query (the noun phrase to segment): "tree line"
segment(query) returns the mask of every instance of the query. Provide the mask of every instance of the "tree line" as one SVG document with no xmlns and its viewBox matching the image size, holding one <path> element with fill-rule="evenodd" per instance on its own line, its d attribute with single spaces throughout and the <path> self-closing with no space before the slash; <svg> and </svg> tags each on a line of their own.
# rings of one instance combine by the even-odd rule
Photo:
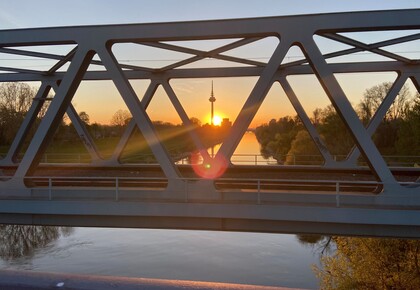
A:
<svg viewBox="0 0 420 290">
<path fill-rule="evenodd" d="M 413 96 L 405 84 L 372 137 L 380 152 L 384 155 L 420 155 L 420 96 L 418 92 Z M 261 147 L 261 152 L 265 158 L 273 157 L 280 163 L 290 164 L 294 162 L 293 156 L 302 155 L 312 155 L 306 161 L 320 160 L 320 153 L 300 120 L 297 116 L 287 116 L 278 119 L 274 119 L 256 128 L 256 135 Z M 10 145 L 31 105 L 37 91 L 26 83 L 2 83 L 0 87 L 0 144 L 4 147 Z M 355 143 L 332 105 L 322 109 L 318 108 L 314 110 L 311 119 L 323 142 L 332 155 L 347 155 Z M 80 112 L 79 116 L 94 140 L 121 136 L 131 117 L 130 113 L 126 110 L 118 110 L 112 117 L 109 125 L 95 123 L 91 123 L 89 115 L 85 112 Z M 366 126 L 374 115 L 391 87 L 391 83 L 385 82 L 366 90 L 360 102 L 355 108 L 361 121 Z M 170 140 L 178 139 L 177 144 L 185 143 L 184 147 L 176 149 L 181 152 L 189 151 L 194 149 L 184 126 L 157 121 L 153 123 L 157 131 L 165 133 L 164 140 L 168 134 L 172 136 Z M 221 142 L 229 131 L 201 125 L 198 119 L 192 117 L 192 122 L 196 124 L 197 132 L 207 147 Z M 68 120 L 64 118 L 54 136 L 54 142 L 60 145 L 78 140 L 76 131 Z M 27 139 L 30 140 L 37 126 L 48 108 L 48 102 L 45 102 L 36 119 Z"/>
<path fill-rule="evenodd" d="M 22 83 L 5 83 L 0 86 L 0 144 L 11 144 L 18 129 L 31 105 L 32 100 L 35 96 L 36 92 L 33 88 L 26 84 Z M 42 117 L 45 110 L 41 110 L 38 118 Z"/>
<path fill-rule="evenodd" d="M 382 155 L 416 156 L 420 155 L 420 96 L 418 92 L 413 96 L 409 90 L 408 86 L 404 85 L 372 137 L 372 138 Z M 261 147 L 261 153 L 266 158 L 272 157 L 280 163 L 292 164 L 296 155 L 307 155 L 306 162 L 319 161 L 321 156 L 318 149 L 298 116 L 286 116 L 277 120 L 273 119 L 267 123 L 257 127 L 255 133 Z M 313 111 L 311 120 L 326 147 L 332 155 L 340 155 L 344 157 L 348 154 L 355 144 L 347 128 L 332 105 L 322 109 L 318 108 Z M 359 104 L 355 108 L 361 122 L 366 126 L 375 114 L 393 83 L 385 82 L 366 90 Z"/>
<path fill-rule="evenodd" d="M 316 253 L 320 254 L 320 260 L 318 265 L 312 265 L 313 270 L 319 280 L 319 289 L 420 289 L 420 240 L 410 239 L 384 238 L 353 237 L 339 236 L 328 236 L 309 234 L 301 234 L 296 237 L 301 244 L 311 246 Z"/>
<path fill-rule="evenodd" d="M 31 105 L 36 94 L 36 90 L 27 84 L 15 82 L 17 83 L 4 83 L 0 85 L 0 148 L 4 152 L 11 144 Z M 125 131 L 132 117 L 128 110 L 118 110 L 111 116 L 109 124 L 102 124 L 95 122 L 91 122 L 89 114 L 84 111 L 78 113 L 80 119 L 86 129 L 92 138 L 99 147 L 98 149 L 107 155 L 111 154 L 118 141 Z M 186 153 L 195 151 L 197 149 L 194 144 L 186 127 L 182 124 L 174 124 L 157 120 L 152 122 L 152 124 L 162 142 L 171 154 L 176 155 L 182 155 Z M 69 117 L 65 114 L 54 135 L 49 151 L 57 153 L 65 151 L 75 152 L 78 147 L 80 152 L 85 152 L 79 137 Z M 229 128 L 207 125 L 209 124 L 202 125 L 198 119 L 193 117 L 191 122 L 204 146 L 209 147 L 221 142 L 228 133 Z M 140 130 L 136 128 L 130 138 L 129 143 L 126 148 L 128 158 L 134 155 L 152 155 L 151 151 Z M 44 115 L 48 108 L 49 102 L 45 101 L 31 128 L 29 135 L 23 146 L 23 151 L 27 147 Z M 66 151 L 66 148 L 72 148 Z"/>
</svg>

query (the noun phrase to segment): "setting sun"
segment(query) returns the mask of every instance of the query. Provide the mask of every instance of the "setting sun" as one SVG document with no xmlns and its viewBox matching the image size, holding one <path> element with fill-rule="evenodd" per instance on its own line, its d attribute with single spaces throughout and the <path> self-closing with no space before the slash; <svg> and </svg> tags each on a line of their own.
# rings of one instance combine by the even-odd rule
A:
<svg viewBox="0 0 420 290">
<path fill-rule="evenodd" d="M 217 126 L 220 126 L 222 122 L 222 117 L 221 117 L 217 115 L 216 114 L 213 118 L 213 124 Z"/>
</svg>

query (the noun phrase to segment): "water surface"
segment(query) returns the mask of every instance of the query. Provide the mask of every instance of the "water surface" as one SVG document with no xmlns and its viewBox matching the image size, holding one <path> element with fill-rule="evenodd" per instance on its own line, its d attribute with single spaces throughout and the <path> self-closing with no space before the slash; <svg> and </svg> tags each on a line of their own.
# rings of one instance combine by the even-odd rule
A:
<svg viewBox="0 0 420 290">
<path fill-rule="evenodd" d="M 170 230 L 91 228 L 74 228 L 72 232 L 62 236 L 43 247 L 35 248 L 31 255 L 9 259 L 0 259 L 0 268 L 5 269 L 27 270 L 79 274 L 112 275 L 121 276 L 223 282 L 307 288 L 317 288 L 317 281 L 310 265 L 318 263 L 318 254 L 311 247 L 300 244 L 294 235 L 253 233 Z"/>
<path fill-rule="evenodd" d="M 35 230 L 9 226 L 7 231 L 0 232 L 3 242 L 3 255 L 0 264 L 1 269 L 13 269 L 80 274 L 109 275 L 152 278 L 223 282 L 318 289 L 318 283 L 310 267 L 318 262 L 318 254 L 309 246 L 300 244 L 295 235 L 251 233 L 169 230 L 91 228 L 73 228 L 72 230 L 56 228 L 56 232 L 50 228 Z M 237 157 L 241 164 L 252 164 L 255 160 L 254 155 L 259 155 L 259 145 L 254 134 L 250 132 L 245 134 L 235 153 L 236 154 L 252 154 L 245 157 Z M 258 159 L 259 165 L 268 164 L 260 155 Z M 220 148 L 216 146 L 214 153 Z"/>
</svg>

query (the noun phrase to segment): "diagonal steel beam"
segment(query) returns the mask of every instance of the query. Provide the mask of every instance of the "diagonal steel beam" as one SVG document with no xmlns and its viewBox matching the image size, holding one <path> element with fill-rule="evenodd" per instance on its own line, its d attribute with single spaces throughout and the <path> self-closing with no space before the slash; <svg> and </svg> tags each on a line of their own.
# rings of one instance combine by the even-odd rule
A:
<svg viewBox="0 0 420 290">
<path fill-rule="evenodd" d="M 305 111 L 295 93 L 284 75 L 278 79 L 279 83 L 283 88 L 291 103 L 298 115 L 308 132 L 311 138 L 316 146 L 323 157 L 325 161 L 324 166 L 329 167 L 327 166 L 332 166 L 336 163 L 330 153 L 324 142 L 322 140 L 316 129 L 312 123 L 309 117 Z"/>
<path fill-rule="evenodd" d="M 267 64 L 264 63 L 250 60 L 234 57 L 224 55 L 220 55 L 220 53 L 231 50 L 238 47 L 260 40 L 261 38 L 254 37 L 252 38 L 248 38 L 242 39 L 209 51 L 204 51 L 175 45 L 166 43 L 156 42 L 136 42 L 139 44 L 145 45 L 158 48 L 190 54 L 194 54 L 195 56 L 186 59 L 164 67 L 159 70 L 161 71 L 165 71 L 191 63 L 208 57 L 250 65 L 263 67 Z"/>
<path fill-rule="evenodd" d="M 165 72 L 182 66 L 198 61 L 204 58 L 205 57 L 199 56 L 194 56 L 189 58 L 188 58 L 166 66 L 161 68 L 160 71 Z"/>
<path fill-rule="evenodd" d="M 77 112 L 71 102 L 70 103 L 66 111 L 66 112 L 76 131 L 85 148 L 91 157 L 93 163 L 98 162 L 101 158 L 99 151 L 95 143 L 89 133 L 86 127 L 80 118 Z M 53 91 L 58 91 L 59 84 L 55 83 L 51 87 L 55 90 Z"/>
<path fill-rule="evenodd" d="M 68 55 L 66 56 L 59 55 L 47 53 L 37 52 L 18 49 L 5 48 L 1 47 L 0 48 L 0 53 L 10 54 L 17 55 L 27 56 L 40 58 L 57 60 L 61 61 L 65 60 Z M 120 64 L 120 67 L 127 69 L 152 72 L 155 70 L 153 69 L 143 67 L 124 64 Z M 102 66 L 103 66 L 102 62 L 100 61 L 95 60 L 91 60 L 91 64 Z M 41 74 L 45 74 L 45 72 L 38 72 Z"/>
<path fill-rule="evenodd" d="M 52 74 L 54 73 L 73 58 L 74 55 L 77 50 L 77 47 L 76 47 L 72 49 L 64 58 L 60 60 L 52 67 L 45 73 L 48 75 Z"/>
<path fill-rule="evenodd" d="M 378 42 L 370 44 L 369 45 L 370 48 L 377 48 L 382 47 L 389 46 L 406 42 L 408 42 L 420 39 L 420 33 L 416 33 L 411 35 L 399 37 L 391 39 Z"/>
<path fill-rule="evenodd" d="M 167 43 L 161 42 L 137 42 L 137 43 L 153 47 L 165 49 L 184 53 L 188 54 L 203 55 L 210 53 L 214 54 L 218 54 L 227 51 L 246 45 L 262 39 L 261 37 L 252 37 L 248 38 L 244 38 L 208 51 L 204 51 L 196 49 L 185 47 Z"/>
<path fill-rule="evenodd" d="M 31 106 L 26 115 L 24 120 L 19 129 L 5 158 L 0 162 L 6 164 L 10 164 L 17 163 L 16 158 L 30 129 L 32 128 L 36 118 L 48 96 L 49 92 L 53 89 L 57 91 L 59 85 L 54 82 L 43 82 Z M 96 161 L 100 159 L 96 146 L 87 130 L 71 103 L 66 111 L 85 147 L 91 156 L 93 161 Z"/>
<path fill-rule="evenodd" d="M 420 73 L 419 73 L 412 74 L 414 75 L 409 78 L 412 80 L 412 81 L 417 90 L 417 91 L 420 95 Z"/>
<path fill-rule="evenodd" d="M 112 163 L 118 164 L 124 149 L 127 145 L 130 138 L 134 132 L 137 127 L 136 122 L 133 117 L 129 122 L 114 151 L 109 161 Z M 160 84 L 156 80 L 152 80 L 149 85 L 141 101 L 141 105 L 143 106 L 144 110 L 146 110 L 151 100 L 157 89 Z"/>
<path fill-rule="evenodd" d="M 45 73 L 41 71 L 26 69 L 16 68 L 10 67 L 6 67 L 0 66 L 0 71 L 5 71 L 22 74 L 33 74 L 44 75 Z"/>
<path fill-rule="evenodd" d="M 27 137 L 29 132 L 37 117 L 50 91 L 53 84 L 50 82 L 42 82 L 40 87 L 31 105 L 31 106 L 26 114 L 24 119 L 9 149 L 7 154 L 4 159 L 0 161 L 0 163 L 8 165 L 12 164 L 17 163 L 17 156 L 22 147 L 24 142 Z"/>
<path fill-rule="evenodd" d="M 372 47 L 369 45 L 342 35 L 336 34 L 332 34 L 328 33 L 323 35 L 325 36 L 325 37 L 333 40 L 359 48 L 363 50 L 369 51 L 376 54 L 399 61 L 406 63 L 410 63 L 413 62 L 409 59 L 401 56 L 381 49 L 376 46 L 377 47 Z"/>
<path fill-rule="evenodd" d="M 182 176 L 172 161 L 168 153 L 159 139 L 154 129 L 151 121 L 128 80 L 125 76 L 115 57 L 111 52 L 111 47 L 99 46 L 97 49 L 97 53 L 104 64 L 120 94 L 125 102 L 133 117 L 141 131 L 153 153 L 161 166 L 167 178 L 169 179 L 176 180 Z"/>
<path fill-rule="evenodd" d="M 121 157 L 122 153 L 124 149 L 127 145 L 130 138 L 134 132 L 135 128 L 138 128 L 134 119 L 131 119 L 127 125 L 123 133 L 108 162 L 112 164 L 117 164 L 121 163 L 119 161 Z"/>
<path fill-rule="evenodd" d="M 366 160 L 372 172 L 379 180 L 385 184 L 390 184 L 397 185 L 396 181 L 383 158 L 371 139 L 369 134 L 362 124 L 347 98 L 344 92 L 335 78 L 333 74 L 312 37 L 306 37 L 301 40 L 300 45 L 318 79 L 328 96 L 331 102 L 344 123 L 347 127 L 363 156 Z"/>
<path fill-rule="evenodd" d="M 340 50 L 340 51 L 329 53 L 322 56 L 326 59 L 342 56 L 358 52 L 363 51 L 363 49 L 359 48 L 349 48 L 351 49 Z M 305 57 L 304 59 L 291 62 L 287 63 L 281 65 L 280 68 L 283 69 L 291 67 L 297 66 L 308 63 L 308 61 Z"/>
<path fill-rule="evenodd" d="M 384 118 L 387 112 L 396 98 L 401 89 L 405 83 L 408 77 L 409 76 L 405 74 L 400 74 L 390 89 L 386 96 L 377 110 L 374 115 L 369 122 L 366 128 L 368 135 L 372 136 Z M 350 153 L 346 161 L 344 161 L 352 166 L 356 166 L 357 160 L 360 156 L 360 152 L 358 148 L 354 147 Z"/>
<path fill-rule="evenodd" d="M 85 125 L 83 123 L 73 105 L 70 103 L 68 108 L 67 108 L 66 112 L 74 127 L 76 131 L 84 146 L 90 155 L 92 160 L 92 162 L 96 162 L 101 159 L 99 152 Z M 51 84 L 51 88 L 56 92 L 58 91 L 59 84 L 54 82 Z"/>
<path fill-rule="evenodd" d="M 416 34 L 414 34 L 409 36 L 401 37 L 396 38 L 384 41 L 373 43 L 368 46 L 372 49 L 377 48 L 384 46 L 394 45 L 397 44 L 415 40 L 420 39 L 420 33 Z M 356 48 L 351 48 L 338 51 L 326 54 L 323 55 L 324 59 L 327 59 L 336 57 L 343 56 L 359 52 L 364 51 L 364 49 L 360 47 L 354 47 Z M 289 67 L 296 66 L 307 63 L 307 59 L 303 59 L 301 60 L 295 61 L 284 64 L 281 65 L 281 68 L 285 68 Z M 320 33 L 320 36 L 324 37 L 324 35 Z"/>
<path fill-rule="evenodd" d="M 167 80 L 162 81 L 162 85 L 175 108 L 182 121 L 193 141 L 196 147 L 199 151 L 205 163 L 209 163 L 211 158 L 202 142 L 197 134 L 195 127 L 192 123 L 178 99 L 174 91 Z"/>
<path fill-rule="evenodd" d="M 65 56 L 47 53 L 38 52 L 25 50 L 20 49 L 16 49 L 0 47 L 0 53 L 8 54 L 25 56 L 41 58 L 59 60 L 61 60 L 65 58 Z"/>
<path fill-rule="evenodd" d="M 63 79 L 56 93 L 56 97 L 52 99 L 51 103 L 36 132 L 22 160 L 15 173 L 14 178 L 20 179 L 27 175 L 31 175 L 40 161 L 45 150 L 52 139 L 54 134 L 60 123 L 64 114 L 70 103 L 73 97 L 94 54 L 92 51 L 79 47 L 68 70 Z"/>
<path fill-rule="evenodd" d="M 83 123 L 73 105 L 70 103 L 68 108 L 66 112 L 70 119 L 74 127 L 84 146 L 88 152 L 91 157 L 93 163 L 97 162 L 102 159 L 101 158 L 101 157 L 95 143 L 89 133 L 86 127 Z"/>
<path fill-rule="evenodd" d="M 230 136 L 222 143 L 221 147 L 217 153 L 216 158 L 220 159 L 224 158 L 229 161 L 240 141 L 253 119 L 273 82 L 273 78 L 292 43 L 292 41 L 284 37 L 278 45 L 261 75 L 241 110 L 232 127 Z"/>
</svg>

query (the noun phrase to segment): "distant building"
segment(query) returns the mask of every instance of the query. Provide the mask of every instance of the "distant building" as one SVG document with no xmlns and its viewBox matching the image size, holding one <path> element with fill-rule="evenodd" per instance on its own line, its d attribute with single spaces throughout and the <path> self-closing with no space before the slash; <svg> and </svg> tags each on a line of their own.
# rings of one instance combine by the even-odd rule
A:
<svg viewBox="0 0 420 290">
<path fill-rule="evenodd" d="M 228 118 L 223 118 L 221 123 L 221 127 L 224 128 L 230 128 L 232 126 L 232 122 L 228 120 L 230 119 Z"/>
</svg>

